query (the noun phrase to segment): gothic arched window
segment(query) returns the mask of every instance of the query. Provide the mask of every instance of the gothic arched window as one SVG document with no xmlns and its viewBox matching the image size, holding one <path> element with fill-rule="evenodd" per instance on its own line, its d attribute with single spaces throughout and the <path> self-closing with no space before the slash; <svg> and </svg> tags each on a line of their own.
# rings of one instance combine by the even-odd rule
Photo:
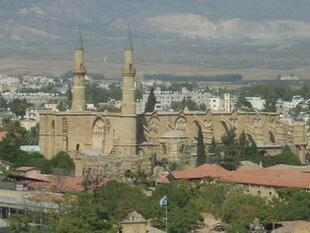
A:
<svg viewBox="0 0 310 233">
<path fill-rule="evenodd" d="M 186 124 L 186 119 L 182 117 L 181 117 L 177 119 L 175 125 L 175 129 L 180 130 L 185 130 L 187 125 Z"/>
</svg>

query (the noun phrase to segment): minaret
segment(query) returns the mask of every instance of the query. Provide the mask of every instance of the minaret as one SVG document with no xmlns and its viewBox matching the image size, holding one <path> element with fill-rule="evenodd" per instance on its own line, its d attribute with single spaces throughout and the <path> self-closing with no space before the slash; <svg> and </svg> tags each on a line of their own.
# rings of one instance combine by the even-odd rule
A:
<svg viewBox="0 0 310 233">
<path fill-rule="evenodd" d="M 73 73 L 74 77 L 73 79 L 72 98 L 72 111 L 84 111 L 86 107 L 85 95 L 84 78 L 86 71 L 84 64 L 84 53 L 83 42 L 80 30 L 79 31 L 79 38 L 78 38 L 75 50 L 74 59 L 75 57 L 75 66 L 73 69 Z"/>
<path fill-rule="evenodd" d="M 122 74 L 123 76 L 122 104 L 122 113 L 125 115 L 134 115 L 136 114 L 136 110 L 135 89 L 135 79 L 136 69 L 134 68 L 133 49 L 132 47 L 125 49 L 124 54 L 124 65 Z"/>
<path fill-rule="evenodd" d="M 135 83 L 135 78 L 136 70 L 134 66 L 134 62 L 133 49 L 131 41 L 130 31 L 129 36 L 130 42 L 129 46 L 124 52 L 124 64 L 122 72 L 123 77 L 122 92 L 122 114 L 121 112 L 122 120 L 122 126 L 120 129 L 122 132 L 121 138 L 120 145 L 123 149 L 122 151 L 127 155 L 136 155 L 136 143 L 137 145 L 136 124 L 137 118 L 136 114 Z"/>
</svg>

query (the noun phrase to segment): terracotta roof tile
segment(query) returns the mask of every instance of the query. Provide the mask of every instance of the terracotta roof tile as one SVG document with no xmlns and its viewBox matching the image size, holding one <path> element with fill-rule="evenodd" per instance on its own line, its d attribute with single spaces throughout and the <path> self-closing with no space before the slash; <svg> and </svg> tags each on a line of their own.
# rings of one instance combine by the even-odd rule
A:
<svg viewBox="0 0 310 233">
<path fill-rule="evenodd" d="M 7 136 L 8 132 L 4 131 L 0 131 L 0 142 L 2 142 Z"/>
<path fill-rule="evenodd" d="M 194 169 L 172 172 L 172 176 L 176 179 L 200 179 L 208 177 L 213 178 L 220 178 L 221 180 L 243 184 L 247 184 L 267 186 L 278 187 L 286 187 L 295 188 L 310 189 L 310 173 L 307 173 L 296 170 L 287 169 L 253 168 L 245 169 L 245 168 L 234 171 L 228 171 L 217 165 L 206 164 L 201 166 Z"/>
<path fill-rule="evenodd" d="M 215 177 L 220 177 L 224 176 L 227 172 L 228 171 L 219 166 L 214 164 L 205 164 L 201 166 L 194 169 L 179 171 L 172 172 L 173 177 L 176 179 L 197 179 L 201 178 L 212 177 L 217 178 Z"/>
</svg>

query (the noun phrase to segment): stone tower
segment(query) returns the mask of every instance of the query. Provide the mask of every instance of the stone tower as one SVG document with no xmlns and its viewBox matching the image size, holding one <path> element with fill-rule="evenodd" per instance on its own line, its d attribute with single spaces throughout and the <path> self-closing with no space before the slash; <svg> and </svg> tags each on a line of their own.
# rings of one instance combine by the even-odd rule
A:
<svg viewBox="0 0 310 233">
<path fill-rule="evenodd" d="M 73 78 L 72 99 L 72 111 L 84 111 L 86 107 L 85 95 L 84 78 L 84 77 L 86 73 L 86 69 L 84 65 L 84 53 L 83 42 L 80 30 L 79 31 L 79 38 L 78 38 L 75 50 L 74 59 L 75 57 L 75 67 L 73 68 L 73 72 L 74 78 Z"/>
<path fill-rule="evenodd" d="M 136 112 L 135 85 L 135 78 L 136 70 L 134 66 L 134 61 L 133 50 L 131 42 L 129 48 L 125 49 L 124 54 L 124 66 L 122 72 L 123 77 L 122 94 L 122 111 L 121 115 L 122 121 L 122 126 L 118 129 L 122 130 L 122 134 L 120 142 L 120 146 L 122 147 L 121 152 L 127 155 L 135 155 L 136 153 L 137 136 L 136 124 L 137 119 Z"/>
</svg>

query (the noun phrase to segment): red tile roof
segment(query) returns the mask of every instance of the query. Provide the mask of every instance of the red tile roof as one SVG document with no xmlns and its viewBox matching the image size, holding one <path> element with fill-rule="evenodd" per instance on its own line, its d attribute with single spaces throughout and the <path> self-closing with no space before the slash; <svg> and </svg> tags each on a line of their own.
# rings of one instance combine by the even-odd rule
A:
<svg viewBox="0 0 310 233">
<path fill-rule="evenodd" d="M 307 173 L 296 170 L 282 169 L 259 168 L 239 169 L 235 171 L 228 171 L 224 169 L 217 165 L 206 164 L 201 166 L 194 169 L 174 172 L 172 172 L 172 177 L 175 179 L 200 179 L 208 177 L 213 178 L 218 178 L 224 181 L 226 181 L 243 184 L 259 185 L 263 186 L 282 187 L 310 189 L 310 173 Z"/>
<path fill-rule="evenodd" d="M 67 192 L 79 192 L 84 191 L 83 178 L 84 177 L 72 176 L 59 176 L 40 174 L 33 174 L 29 175 L 26 175 L 22 177 L 27 181 L 23 182 L 31 189 L 36 190 L 44 189 L 48 190 L 62 193 Z M 95 180 L 91 180 L 89 186 L 89 190 L 93 190 L 97 187 L 104 186 L 110 179 L 107 177 L 102 177 L 101 179 Z"/>
<path fill-rule="evenodd" d="M 224 176 L 228 171 L 221 167 L 217 165 L 213 164 L 205 164 L 201 166 L 194 169 L 179 171 L 172 172 L 173 177 L 176 179 L 197 179 L 209 177 L 218 178 Z"/>
<path fill-rule="evenodd" d="M 40 174 L 37 174 L 33 175 L 29 175 L 24 177 L 30 179 L 36 180 L 34 181 L 27 181 L 25 182 L 30 189 L 35 189 L 33 190 L 42 189 L 46 189 L 51 191 L 62 192 L 60 193 L 67 192 L 80 192 L 84 190 L 83 183 L 83 177 L 58 176 L 46 175 Z"/>
<path fill-rule="evenodd" d="M 7 136 L 8 132 L 4 131 L 0 131 L 0 142 L 2 142 Z"/>
</svg>

